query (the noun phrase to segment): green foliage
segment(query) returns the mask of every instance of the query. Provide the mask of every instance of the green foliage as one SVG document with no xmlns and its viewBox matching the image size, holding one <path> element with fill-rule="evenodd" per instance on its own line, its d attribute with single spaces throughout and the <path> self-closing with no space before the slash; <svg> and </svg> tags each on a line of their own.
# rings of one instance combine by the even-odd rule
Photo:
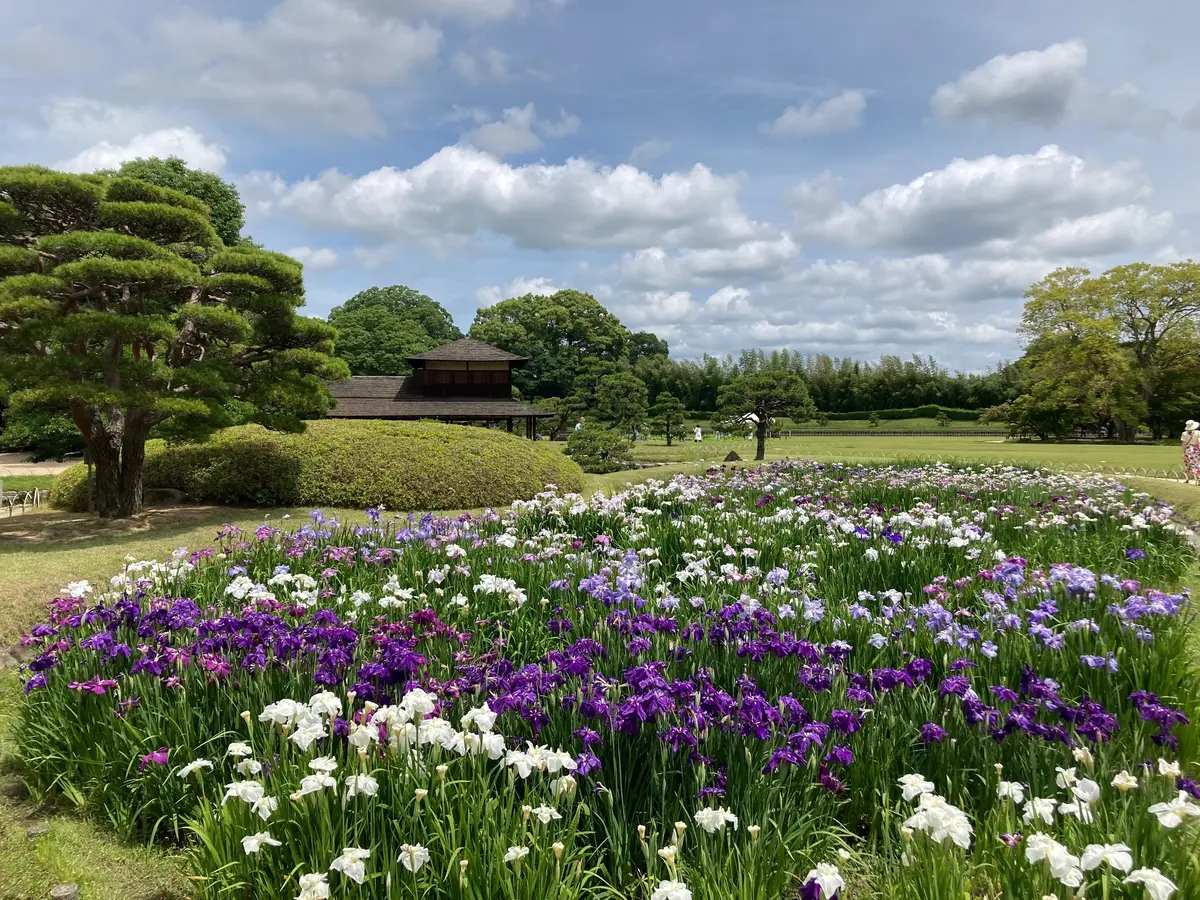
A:
<svg viewBox="0 0 1200 900">
<path fill-rule="evenodd" d="M 581 428 L 571 432 L 567 444 L 566 454 L 581 467 L 584 472 L 602 474 L 632 468 L 631 443 L 616 430 L 588 424 Z"/>
<path fill-rule="evenodd" d="M 139 182 L 180 192 L 201 202 L 206 208 L 217 234 L 226 246 L 233 246 L 241 242 L 241 231 L 244 225 L 244 210 L 237 188 L 214 174 L 189 168 L 181 159 L 174 157 L 164 159 L 153 157 L 126 161 L 116 172 L 130 182 Z"/>
<path fill-rule="evenodd" d="M 943 407 L 935 405 L 926 405 L 917 407 L 890 409 L 867 410 L 862 412 L 845 413 L 831 412 L 826 414 L 829 421 L 857 421 L 865 419 L 873 415 L 883 421 L 914 418 L 937 418 L 943 414 L 951 421 L 974 422 L 978 420 L 981 411 L 977 409 L 960 409 Z"/>
<path fill-rule="evenodd" d="M 630 434 L 636 431 L 646 420 L 648 409 L 648 397 L 646 385 L 629 371 L 620 371 L 600 379 L 596 391 L 596 407 L 601 416 L 610 420 L 621 433 Z"/>
<path fill-rule="evenodd" d="M 0 218 L 0 247 L 7 247 L 8 275 L 0 278 L 0 374 L 10 386 L 12 411 L 68 410 L 96 466 L 98 508 L 102 516 L 126 516 L 141 507 L 143 447 L 153 428 L 165 434 L 197 436 L 227 425 L 252 422 L 295 431 L 303 420 L 324 414 L 332 402 L 326 381 L 347 376 L 344 364 L 328 356 L 334 331 L 325 323 L 296 315 L 304 302 L 301 266 L 285 256 L 243 246 L 224 248 L 208 216 L 208 204 L 181 190 L 128 177 L 66 175 L 37 167 L 0 168 L 0 201 L 10 212 Z M 20 261 L 25 250 L 38 254 L 36 270 Z"/>
<path fill-rule="evenodd" d="M 627 358 L 630 334 L 620 321 L 590 295 L 572 290 L 562 290 L 550 297 L 530 295 L 509 299 L 479 310 L 471 329 L 471 336 L 530 359 L 529 365 L 514 371 L 514 381 L 523 396 L 530 398 L 570 395 L 577 387 L 577 378 L 588 364 L 594 362 L 615 364 Z"/>
<path fill-rule="evenodd" d="M 774 418 L 787 415 L 797 422 L 812 419 L 816 411 L 804 382 L 799 376 L 789 372 L 768 371 L 740 376 L 721 388 L 718 399 L 718 410 L 727 421 L 749 416 L 756 417 L 754 426 L 757 440 L 756 459 L 761 460 L 765 455 L 765 441 Z"/>
<path fill-rule="evenodd" d="M 1044 437 L 1067 435 L 1082 427 L 1112 426 L 1123 439 L 1131 439 L 1143 424 L 1158 438 L 1192 415 L 1200 390 L 1200 264 L 1189 261 L 1160 266 L 1141 263 L 1116 267 L 1096 277 L 1082 267 L 1055 270 L 1028 290 L 1020 331 L 1027 340 L 1027 353 L 1020 363 L 1026 389 L 1004 412 L 1013 432 Z"/>
<path fill-rule="evenodd" d="M 70 454 L 81 452 L 84 446 L 82 437 L 73 421 L 64 412 L 46 408 L 24 409 L 10 409 L 4 410 L 3 427 L 0 431 L 0 450 L 16 450 L 27 451 L 34 461 L 59 460 Z"/>
<path fill-rule="evenodd" d="M 939 411 L 936 420 L 939 427 L 944 428 L 948 427 L 950 421 L 950 417 L 945 412 Z"/>
<path fill-rule="evenodd" d="M 464 509 L 509 505 L 514 499 L 528 499 L 552 483 L 565 492 L 583 490 L 580 468 L 548 444 L 529 441 L 495 430 L 439 424 L 372 421 L 325 420 L 311 423 L 303 434 L 278 433 L 253 425 L 224 429 L 203 442 L 172 444 L 157 440 L 148 443 L 145 475 L 147 488 L 176 488 L 195 501 L 262 506 L 326 506 L 356 508 L 384 505 L 393 509 Z M 56 480 L 50 500 L 56 507 L 77 511 L 87 508 L 85 465 L 69 467 Z"/>
<path fill-rule="evenodd" d="M 878 428 L 880 424 L 880 418 L 878 414 L 872 411 L 868 419 L 868 427 L 873 428 Z"/>
<path fill-rule="evenodd" d="M 686 411 L 682 402 L 668 392 L 663 392 L 657 397 L 654 407 L 650 410 L 650 414 L 655 424 L 663 428 L 668 446 L 672 445 L 673 437 L 678 435 L 686 416 Z"/>
<path fill-rule="evenodd" d="M 447 310 L 434 300 L 406 286 L 394 285 L 387 287 L 372 287 L 357 294 L 344 304 L 333 309 L 327 321 L 337 329 L 336 355 L 346 361 L 352 373 L 358 375 L 395 375 L 410 372 L 407 357 L 459 339 L 463 336 Z"/>
</svg>

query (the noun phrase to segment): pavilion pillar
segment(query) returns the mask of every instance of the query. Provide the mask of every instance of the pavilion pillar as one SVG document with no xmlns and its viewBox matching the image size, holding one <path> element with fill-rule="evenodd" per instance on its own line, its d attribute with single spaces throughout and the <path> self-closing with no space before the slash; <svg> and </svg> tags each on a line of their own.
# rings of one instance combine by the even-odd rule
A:
<svg viewBox="0 0 1200 900">
<path fill-rule="evenodd" d="M 514 429 L 514 419 L 510 416 L 507 420 L 507 430 L 509 434 L 513 433 Z"/>
</svg>

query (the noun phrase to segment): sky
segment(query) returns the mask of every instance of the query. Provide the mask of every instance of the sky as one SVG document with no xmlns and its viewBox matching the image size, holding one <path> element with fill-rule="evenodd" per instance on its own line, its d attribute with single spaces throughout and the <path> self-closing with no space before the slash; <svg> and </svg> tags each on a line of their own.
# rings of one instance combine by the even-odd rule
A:
<svg viewBox="0 0 1200 900">
<path fill-rule="evenodd" d="M 1200 69 L 1193 61 L 1200 5 L 1190 0 L 1009 0 L 1005 3 L 919 0 L 239 0 L 0 0 L 0 164 L 37 163 L 82 172 L 141 156 L 177 156 L 235 182 L 246 204 L 249 235 L 306 263 L 307 314 L 321 316 L 366 286 L 405 283 L 443 303 L 465 331 L 479 308 L 509 297 L 572 288 L 589 292 L 633 329 L 667 338 L 677 359 L 757 348 L 857 356 L 931 354 L 950 368 L 977 372 L 1017 356 L 1022 292 L 1054 268 L 1200 258 Z"/>
</svg>

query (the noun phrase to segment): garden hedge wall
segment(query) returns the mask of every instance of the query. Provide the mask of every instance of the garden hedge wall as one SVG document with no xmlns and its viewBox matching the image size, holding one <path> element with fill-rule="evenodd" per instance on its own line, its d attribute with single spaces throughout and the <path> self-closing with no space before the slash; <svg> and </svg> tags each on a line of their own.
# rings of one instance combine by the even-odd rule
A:
<svg viewBox="0 0 1200 900">
<path fill-rule="evenodd" d="M 495 430 L 422 422 L 319 420 L 310 423 L 303 434 L 287 434 L 269 431 L 259 426 L 242 426 L 221 431 L 205 442 L 169 445 L 160 440 L 149 442 L 144 487 L 179 489 L 192 501 L 259 506 L 322 506 L 360 509 L 381 504 L 396 510 L 455 510 L 507 505 L 516 499 L 528 499 L 552 483 L 562 491 L 582 491 L 585 482 L 580 468 L 547 442 L 534 442 Z M 53 506 L 74 511 L 87 510 L 86 468 L 79 463 L 64 471 L 55 481 L 50 497 Z"/>
<path fill-rule="evenodd" d="M 916 418 L 935 418 L 943 411 L 951 421 L 966 421 L 977 422 L 982 410 L 943 407 L 936 405 L 924 405 L 917 407 L 870 411 L 826 413 L 830 420 L 840 421 L 857 420 L 868 420 L 873 412 L 882 420 L 890 420 Z"/>
</svg>

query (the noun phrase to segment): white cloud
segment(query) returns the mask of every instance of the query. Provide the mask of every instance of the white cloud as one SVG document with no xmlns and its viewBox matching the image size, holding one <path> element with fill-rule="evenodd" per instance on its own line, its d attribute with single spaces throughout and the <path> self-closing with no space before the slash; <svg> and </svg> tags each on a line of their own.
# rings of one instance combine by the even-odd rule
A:
<svg viewBox="0 0 1200 900">
<path fill-rule="evenodd" d="M 514 107 L 503 110 L 501 119 L 484 123 L 462 135 L 463 142 L 500 158 L 527 153 L 542 148 L 542 136 L 550 139 L 556 139 L 577 133 L 582 121 L 576 116 L 562 112 L 557 122 L 537 119 L 534 103 L 530 103 L 523 107 Z"/>
<path fill-rule="evenodd" d="M 789 235 L 784 234 L 773 238 L 746 242 L 731 248 L 686 249 L 673 254 L 661 247 L 651 247 L 623 255 L 619 263 L 619 271 L 624 282 L 632 286 L 658 288 L 702 285 L 723 281 L 730 278 L 751 278 L 761 280 L 779 277 L 782 267 L 799 255 L 800 248 Z"/>
<path fill-rule="evenodd" d="M 628 159 L 629 163 L 638 167 L 663 156 L 671 150 L 671 142 L 658 139 L 650 139 L 635 146 L 630 152 Z"/>
<path fill-rule="evenodd" d="M 255 173 L 243 180 L 248 209 L 256 216 L 267 214 L 294 216 L 316 227 L 351 230 L 383 242 L 409 242 L 436 248 L 462 246 L 475 235 L 488 232 L 511 239 L 521 249 L 635 249 L 651 246 L 699 248 L 733 246 L 767 237 L 771 230 L 746 218 L 737 201 L 740 178 L 718 176 L 703 165 L 655 178 L 631 166 L 601 167 L 587 160 L 574 158 L 559 166 L 542 163 L 513 166 L 471 147 L 451 145 L 410 169 L 381 168 L 355 178 L 333 170 L 288 186 L 276 175 Z"/>
<path fill-rule="evenodd" d="M 918 252 L 961 250 L 998 240 L 1032 241 L 1052 228 L 1061 241 L 1064 254 L 1088 252 L 1087 222 L 1080 224 L 1081 245 L 1069 247 L 1070 222 L 1108 213 L 1107 227 L 1115 233 L 1114 222 L 1122 217 L 1145 222 L 1151 221 L 1139 202 L 1149 195 L 1152 187 L 1138 165 L 1126 162 L 1103 166 L 1066 153 L 1054 145 L 1047 145 L 1035 154 L 956 159 L 943 168 L 926 173 L 908 183 L 872 191 L 855 203 L 833 202 L 829 177 L 802 184 L 789 198 L 797 212 L 800 233 L 833 244 L 857 247 L 891 246 Z"/>
<path fill-rule="evenodd" d="M 1082 41 L 1075 40 L 1053 45 L 1045 49 L 996 56 L 952 82 L 940 86 L 933 96 L 931 105 L 938 116 L 949 120 L 992 116 L 1043 125 L 1057 124 L 1065 115 L 1073 94 L 1082 82 L 1088 55 L 1086 46 Z"/>
<path fill-rule="evenodd" d="M 155 156 L 164 158 L 174 156 L 181 158 L 191 167 L 215 172 L 223 171 L 226 161 L 226 147 L 207 142 L 202 135 L 190 127 L 182 127 L 137 134 L 124 144 L 114 144 L 104 139 L 57 166 L 62 169 L 73 172 L 90 172 L 98 169 L 113 168 L 128 160 Z"/>
<path fill-rule="evenodd" d="M 690 292 L 684 291 L 653 291 L 636 295 L 628 305 L 622 308 L 621 318 L 635 325 L 677 324 L 682 323 L 694 315 L 695 309 Z"/>
<path fill-rule="evenodd" d="M 519 275 L 502 288 L 498 285 L 491 285 L 482 287 L 475 292 L 475 297 L 481 306 L 490 306 L 503 300 L 532 294 L 536 296 L 551 296 L 563 289 L 547 278 L 539 277 L 528 279 Z"/>
<path fill-rule="evenodd" d="M 1112 88 L 1096 87 L 1085 78 L 1084 71 L 1088 63 L 1088 49 L 1082 41 L 1073 40 L 1044 49 L 997 56 L 953 82 L 941 85 L 930 102 L 938 117 L 949 120 L 983 118 L 1053 127 L 1066 119 L 1095 125 L 1109 130 L 1158 136 L 1177 119 L 1174 114 L 1143 98 L 1135 86 L 1127 84 Z"/>
<path fill-rule="evenodd" d="M 770 134 L 799 136 L 852 130 L 860 126 L 867 103 L 865 94 L 857 90 L 845 90 L 840 94 L 816 105 L 808 103 L 798 107 L 790 106 L 772 123 L 762 126 L 760 130 Z"/>
<path fill-rule="evenodd" d="M 705 304 L 706 309 L 713 311 L 718 314 L 742 314 L 748 312 L 750 308 L 749 299 L 750 293 L 747 289 L 727 285 L 709 296 Z"/>
<path fill-rule="evenodd" d="M 168 98 L 209 102 L 224 110 L 235 110 L 266 126 L 321 125 L 359 136 L 381 133 L 383 125 L 363 90 L 401 82 L 414 71 L 435 62 L 441 42 L 441 31 L 423 21 L 407 22 L 396 14 L 426 15 L 435 5 L 419 3 L 376 5 L 335 0 L 281 0 L 257 20 L 248 21 L 187 10 L 155 20 L 149 39 L 164 55 L 130 81 L 145 91 Z M 488 4 L 454 3 L 459 8 L 484 7 Z"/>
<path fill-rule="evenodd" d="M 486 123 L 462 136 L 464 141 L 499 158 L 525 153 L 538 149 L 543 145 L 541 139 L 533 130 L 535 113 L 534 104 L 530 103 L 523 107 L 513 107 L 503 111 L 501 120 Z"/>
<path fill-rule="evenodd" d="M 303 246 L 293 248 L 287 251 L 286 255 L 302 263 L 306 270 L 313 272 L 327 270 L 337 267 L 339 263 L 338 253 L 330 248 L 313 248 Z"/>
</svg>

